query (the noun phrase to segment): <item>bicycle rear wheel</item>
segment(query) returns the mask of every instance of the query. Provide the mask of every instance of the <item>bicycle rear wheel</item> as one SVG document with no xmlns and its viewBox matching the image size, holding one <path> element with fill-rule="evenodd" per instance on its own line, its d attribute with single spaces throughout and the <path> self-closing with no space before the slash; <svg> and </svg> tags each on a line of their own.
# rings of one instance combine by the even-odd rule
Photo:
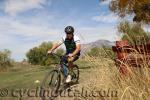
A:
<svg viewBox="0 0 150 100">
<path fill-rule="evenodd" d="M 41 89 L 40 94 L 42 99 L 45 100 L 46 100 L 46 98 L 50 99 L 50 98 L 59 96 L 58 95 L 58 91 L 60 86 L 61 78 L 60 74 L 58 70 L 53 70 L 49 72 L 48 73 L 43 80 L 41 85 Z"/>
</svg>

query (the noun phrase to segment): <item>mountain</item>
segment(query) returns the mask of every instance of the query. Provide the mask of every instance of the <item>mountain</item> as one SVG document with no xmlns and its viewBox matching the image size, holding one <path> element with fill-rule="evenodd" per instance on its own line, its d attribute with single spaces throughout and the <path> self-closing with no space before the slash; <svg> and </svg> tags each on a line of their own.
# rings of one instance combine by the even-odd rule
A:
<svg viewBox="0 0 150 100">
<path fill-rule="evenodd" d="M 107 40 L 97 40 L 97 41 L 85 44 L 82 44 L 81 51 L 81 53 L 84 53 L 90 51 L 91 48 L 96 47 L 104 47 L 102 46 L 110 47 L 114 45 L 115 45 L 115 43 Z"/>
</svg>

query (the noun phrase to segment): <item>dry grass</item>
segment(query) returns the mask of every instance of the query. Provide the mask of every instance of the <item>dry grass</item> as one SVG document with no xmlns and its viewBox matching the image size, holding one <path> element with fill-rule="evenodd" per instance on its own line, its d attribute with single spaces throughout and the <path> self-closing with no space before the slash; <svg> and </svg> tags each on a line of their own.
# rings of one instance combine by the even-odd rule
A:
<svg viewBox="0 0 150 100">
<path fill-rule="evenodd" d="M 90 57 L 86 56 L 85 59 L 91 63 L 91 65 L 95 65 L 90 69 L 90 72 L 85 74 L 87 80 L 83 83 L 81 82 L 80 88 L 81 87 L 87 87 L 85 88 L 89 91 L 96 91 L 103 90 L 108 91 L 108 90 L 112 91 L 116 91 L 116 96 L 115 93 L 112 97 L 112 95 L 107 96 L 103 94 L 102 94 L 98 96 L 95 94 L 97 97 L 90 97 L 85 98 L 85 97 L 81 99 L 98 100 L 147 100 L 149 99 L 150 85 L 150 69 L 146 66 L 148 66 L 146 62 L 145 62 L 141 68 L 137 67 L 132 67 L 127 64 L 126 65 L 129 72 L 129 74 L 127 75 L 123 75 L 119 73 L 118 69 L 115 65 L 113 60 L 108 59 L 100 57 L 98 58 Z"/>
</svg>

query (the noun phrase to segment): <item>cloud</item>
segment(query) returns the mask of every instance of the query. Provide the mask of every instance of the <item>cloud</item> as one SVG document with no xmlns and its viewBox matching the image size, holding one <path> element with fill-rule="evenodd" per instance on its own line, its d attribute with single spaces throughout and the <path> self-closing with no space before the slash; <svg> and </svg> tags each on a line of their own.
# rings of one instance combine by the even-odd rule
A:
<svg viewBox="0 0 150 100">
<path fill-rule="evenodd" d="M 4 4 L 4 8 L 3 8 L 5 13 L 8 13 L 10 15 L 15 15 L 19 13 L 21 13 L 29 10 L 36 9 L 41 9 L 44 7 L 42 6 L 46 4 L 46 0 L 5 0 Z"/>
<path fill-rule="evenodd" d="M 0 27 L 0 32 L 5 33 L 13 34 L 17 35 L 21 35 L 27 37 L 38 36 L 47 35 L 54 34 L 58 32 L 58 30 L 52 29 L 50 29 L 48 25 L 41 25 L 35 24 L 31 22 L 32 23 L 26 23 L 22 22 L 19 20 L 14 19 L 9 17 L 0 17 L 0 24 L 1 22 Z"/>
<path fill-rule="evenodd" d="M 117 28 L 113 26 L 107 26 L 103 25 L 105 26 L 90 27 L 83 27 L 79 28 L 77 32 L 81 39 L 83 43 L 87 43 L 95 41 L 101 39 L 112 41 L 115 41 L 117 39 L 116 36 Z"/>
<path fill-rule="evenodd" d="M 52 41 L 58 37 L 60 32 L 59 29 L 55 29 L 50 26 L 49 25 L 49 24 L 44 23 L 42 24 L 34 23 L 31 21 L 30 20 L 32 20 L 32 18 L 30 19 L 28 23 L 22 19 L 9 17 L 3 16 L 5 17 L 0 17 L 0 48 L 1 46 L 0 50 L 4 49 L 8 49 L 12 51 L 12 58 L 16 58 L 14 59 L 18 61 L 22 60 L 22 58 L 25 58 L 25 55 L 28 50 L 33 47 L 38 45 L 44 41 Z M 37 22 L 41 22 L 39 21 L 37 20 Z"/>
<path fill-rule="evenodd" d="M 0 38 L 1 38 L 0 42 L 0 46 L 1 46 L 0 50 L 7 49 L 11 50 L 12 54 L 11 53 L 11 58 L 15 59 L 17 61 L 21 61 L 24 57 L 25 59 L 25 55 L 28 50 L 38 45 L 42 42 L 44 41 L 41 41 L 37 40 L 33 42 L 32 40 L 32 42 L 30 41 L 31 42 L 25 41 L 27 42 L 21 41 L 22 39 L 19 40 L 17 37 L 12 37 L 11 35 L 3 34 L 5 35 L 0 34 Z"/>
<path fill-rule="evenodd" d="M 102 2 L 100 2 L 100 7 L 102 5 L 107 6 L 105 5 L 109 5 L 112 0 L 106 0 Z"/>
<path fill-rule="evenodd" d="M 102 15 L 92 17 L 92 20 L 105 23 L 114 23 L 118 21 L 119 19 L 120 18 L 116 15 L 112 13 L 108 14 L 103 14 L 105 13 L 101 14 Z"/>
</svg>

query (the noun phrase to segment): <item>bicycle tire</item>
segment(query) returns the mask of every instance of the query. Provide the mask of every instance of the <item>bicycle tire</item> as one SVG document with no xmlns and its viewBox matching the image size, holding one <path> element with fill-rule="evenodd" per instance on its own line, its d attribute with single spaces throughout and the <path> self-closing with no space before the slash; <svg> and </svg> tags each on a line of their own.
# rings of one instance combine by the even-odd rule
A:
<svg viewBox="0 0 150 100">
<path fill-rule="evenodd" d="M 49 99 L 53 97 L 56 97 L 58 95 L 58 91 L 60 86 L 61 78 L 61 76 L 58 70 L 56 69 L 49 71 L 45 77 L 44 78 L 41 84 L 40 89 L 41 87 L 40 95 L 42 99 L 42 100 L 46 100 L 46 97 L 44 93 L 43 95 L 43 89 L 45 90 L 49 89 L 47 90 L 50 90 L 51 93 L 50 96 L 47 96 L 48 98 Z M 55 86 L 51 86 L 49 85 L 53 85 L 54 84 L 51 84 L 53 80 L 54 82 L 57 81 L 57 85 Z M 56 80 L 53 78 L 55 78 L 54 75 L 55 73 L 56 75 Z M 48 81 L 49 84 L 45 83 Z M 54 93 L 55 94 L 52 93 L 53 91 Z M 47 85 L 48 85 L 48 86 L 44 86 Z M 50 81 L 49 79 L 50 77 Z"/>
<path fill-rule="evenodd" d="M 72 80 L 74 81 L 72 82 L 78 83 L 79 79 L 79 73 L 80 75 L 79 71 L 79 67 L 76 65 L 74 65 L 73 70 L 73 75 L 76 75 L 72 77 L 76 78 Z"/>
</svg>

